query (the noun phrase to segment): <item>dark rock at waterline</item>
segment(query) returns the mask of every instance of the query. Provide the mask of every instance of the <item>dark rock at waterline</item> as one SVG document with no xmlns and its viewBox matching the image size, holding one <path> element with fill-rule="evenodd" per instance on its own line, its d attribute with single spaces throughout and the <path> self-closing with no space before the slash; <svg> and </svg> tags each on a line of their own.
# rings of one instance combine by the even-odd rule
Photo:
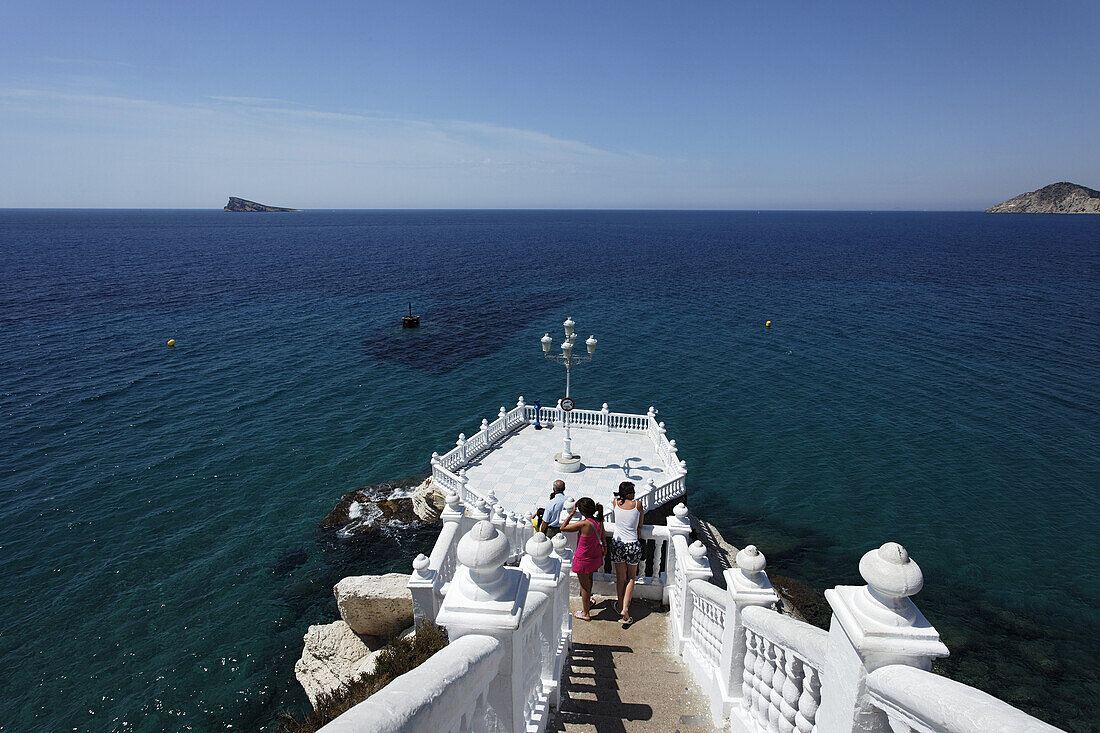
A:
<svg viewBox="0 0 1100 733">
<path fill-rule="evenodd" d="M 828 630 L 832 613 L 831 608 L 825 599 L 823 592 L 801 581 L 785 576 L 768 574 L 773 587 L 783 603 L 792 606 L 809 623 L 820 628 Z"/>
<path fill-rule="evenodd" d="M 356 489 L 343 495 L 333 510 L 320 523 L 321 528 L 343 528 L 357 519 L 371 516 L 370 507 L 376 507 L 381 513 L 375 521 L 366 521 L 363 526 L 373 528 L 394 522 L 409 523 L 423 521 L 414 513 L 412 497 L 381 498 L 367 494 L 368 489 Z"/>
</svg>

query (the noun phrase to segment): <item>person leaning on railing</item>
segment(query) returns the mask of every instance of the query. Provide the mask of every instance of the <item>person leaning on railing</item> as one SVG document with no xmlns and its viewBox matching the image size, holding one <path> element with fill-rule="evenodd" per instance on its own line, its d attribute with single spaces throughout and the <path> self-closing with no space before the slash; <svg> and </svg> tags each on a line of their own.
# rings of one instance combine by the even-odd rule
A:
<svg viewBox="0 0 1100 733">
<path fill-rule="evenodd" d="M 614 533 L 609 550 L 610 558 L 615 568 L 617 599 L 616 610 L 620 613 L 623 624 L 628 625 L 633 622 L 629 610 L 633 595 L 636 576 L 642 556 L 642 548 L 640 537 L 644 516 L 640 502 L 635 500 L 635 485 L 631 482 L 625 481 L 620 484 L 613 501 L 614 513 Z"/>
<path fill-rule="evenodd" d="M 545 508 L 542 520 L 538 529 L 544 533 L 548 539 L 561 532 L 562 514 L 566 500 L 565 491 L 565 482 L 557 479 L 553 484 L 550 499 Z"/>
</svg>

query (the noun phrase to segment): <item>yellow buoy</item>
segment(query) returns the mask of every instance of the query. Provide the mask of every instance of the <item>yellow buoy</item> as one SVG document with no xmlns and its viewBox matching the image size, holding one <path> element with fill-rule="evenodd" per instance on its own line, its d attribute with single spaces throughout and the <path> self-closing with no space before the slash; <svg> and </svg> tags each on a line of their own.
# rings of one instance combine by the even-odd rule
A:
<svg viewBox="0 0 1100 733">
<path fill-rule="evenodd" d="M 173 347 L 176 343 L 174 339 L 169 339 L 167 342 L 167 346 L 172 347 Z"/>
<path fill-rule="evenodd" d="M 771 322 L 769 319 L 765 324 L 766 327 L 770 327 L 771 326 Z"/>
</svg>

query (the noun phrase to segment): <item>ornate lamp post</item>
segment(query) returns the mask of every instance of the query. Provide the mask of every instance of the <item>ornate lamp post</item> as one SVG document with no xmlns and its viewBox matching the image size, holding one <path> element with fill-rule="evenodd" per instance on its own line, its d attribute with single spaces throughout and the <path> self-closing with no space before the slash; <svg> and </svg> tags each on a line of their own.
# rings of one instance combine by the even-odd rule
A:
<svg viewBox="0 0 1100 733">
<path fill-rule="evenodd" d="M 591 361 L 598 341 L 591 335 L 585 342 L 588 354 L 574 354 L 574 346 L 577 336 L 575 332 L 575 323 L 570 317 L 563 323 L 566 339 L 561 345 L 561 354 L 550 354 L 553 340 L 548 333 L 540 340 L 546 359 L 564 365 L 566 369 L 566 384 L 565 397 L 561 402 L 563 411 L 565 412 L 563 450 L 554 456 L 559 472 L 573 472 L 581 470 L 580 458 L 571 452 L 571 443 L 569 413 L 574 408 L 574 401 L 569 397 L 571 368 L 574 365 Z"/>
</svg>

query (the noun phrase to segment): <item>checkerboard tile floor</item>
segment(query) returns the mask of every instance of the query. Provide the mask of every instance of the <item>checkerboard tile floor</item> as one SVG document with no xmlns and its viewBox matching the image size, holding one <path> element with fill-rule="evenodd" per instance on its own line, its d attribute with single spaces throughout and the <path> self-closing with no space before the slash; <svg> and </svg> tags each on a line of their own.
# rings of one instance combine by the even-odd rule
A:
<svg viewBox="0 0 1100 733">
<path fill-rule="evenodd" d="M 640 495 L 645 489 L 645 482 L 651 478 L 659 485 L 668 479 L 669 474 L 647 435 L 571 428 L 572 452 L 580 456 L 584 469 L 576 473 L 557 473 L 552 456 L 562 450 L 563 429 L 559 424 L 537 432 L 532 425 L 526 425 L 466 467 L 470 487 L 476 494 L 484 496 L 492 489 L 507 510 L 529 514 L 546 503 L 553 481 L 560 478 L 566 482 L 566 494 L 575 498 L 587 496 L 607 506 L 614 491 L 623 480 L 631 480 L 637 485 Z"/>
</svg>

